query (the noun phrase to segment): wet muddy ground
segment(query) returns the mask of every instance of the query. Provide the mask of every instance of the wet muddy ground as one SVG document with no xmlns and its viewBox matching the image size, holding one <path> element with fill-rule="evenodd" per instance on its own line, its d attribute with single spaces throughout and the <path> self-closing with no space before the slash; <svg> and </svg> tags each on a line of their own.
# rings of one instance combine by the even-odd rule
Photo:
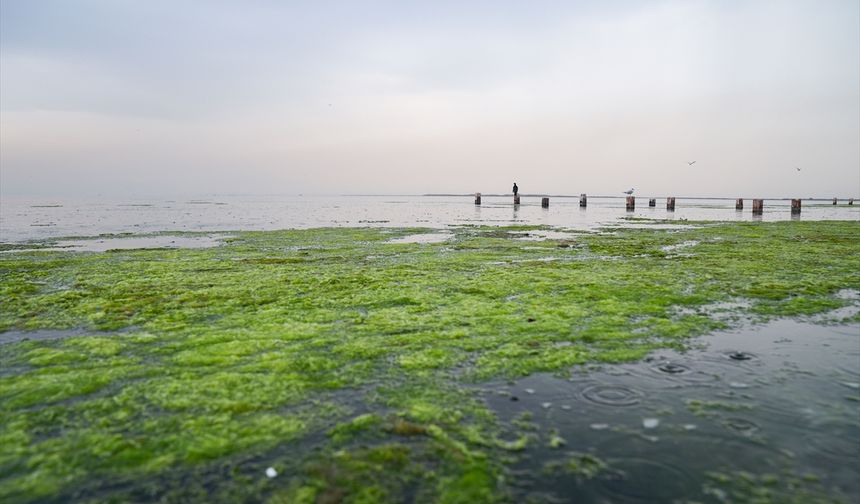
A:
<svg viewBox="0 0 860 504">
<path fill-rule="evenodd" d="M 519 498 L 548 502 L 733 502 L 752 500 L 755 491 L 792 492 L 792 485 L 820 487 L 822 493 L 854 503 L 860 492 L 860 326 L 823 326 L 780 320 L 761 327 L 718 333 L 700 339 L 700 348 L 683 353 L 660 351 L 640 362 L 592 368 L 565 379 L 542 373 L 514 382 L 501 382 L 485 388 L 484 398 L 499 417 L 533 432 L 537 440 L 522 451 L 513 467 Z"/>
</svg>

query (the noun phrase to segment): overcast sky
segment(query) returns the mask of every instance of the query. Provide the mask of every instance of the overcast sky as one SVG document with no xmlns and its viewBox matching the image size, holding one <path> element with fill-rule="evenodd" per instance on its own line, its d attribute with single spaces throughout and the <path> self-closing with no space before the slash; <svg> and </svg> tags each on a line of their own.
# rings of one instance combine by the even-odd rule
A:
<svg viewBox="0 0 860 504">
<path fill-rule="evenodd" d="M 61 195 L 67 194 L 158 195 L 205 193 L 357 193 L 506 192 L 515 180 L 524 192 L 613 194 L 634 187 L 639 194 L 705 196 L 860 196 L 860 4 L 857 0 L 695 1 L 392 1 L 0 0 L 0 194 Z"/>
</svg>

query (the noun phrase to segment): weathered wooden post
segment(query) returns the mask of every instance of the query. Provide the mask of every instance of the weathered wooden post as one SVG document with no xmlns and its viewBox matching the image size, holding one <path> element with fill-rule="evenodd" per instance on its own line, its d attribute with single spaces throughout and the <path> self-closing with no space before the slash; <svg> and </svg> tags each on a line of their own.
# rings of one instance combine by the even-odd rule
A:
<svg viewBox="0 0 860 504">
<path fill-rule="evenodd" d="M 744 200 L 741 198 L 737 198 L 736 201 L 736 207 L 735 205 L 736 210 L 743 210 L 744 204 Z"/>
<path fill-rule="evenodd" d="M 763 213 L 763 199 L 753 199 L 752 210 L 752 214 L 755 215 L 762 215 Z"/>
<path fill-rule="evenodd" d="M 832 200 L 832 205 L 837 205 L 837 199 L 835 196 Z"/>
<path fill-rule="evenodd" d="M 631 211 L 635 210 L 635 197 L 633 196 L 627 196 L 626 199 L 626 209 L 627 211 Z"/>
<path fill-rule="evenodd" d="M 541 201 L 541 204 L 542 208 L 548 208 L 549 206 L 549 197 L 543 197 Z"/>
<path fill-rule="evenodd" d="M 791 199 L 791 214 L 793 215 L 800 214 L 801 212 L 801 199 Z"/>
<path fill-rule="evenodd" d="M 667 211 L 674 211 L 675 209 L 675 197 L 667 197 L 667 206 L 666 204 Z"/>
<path fill-rule="evenodd" d="M 477 193 L 475 193 L 475 205 L 481 205 L 481 193 L 479 192 Z"/>
<path fill-rule="evenodd" d="M 649 201 L 649 207 L 656 207 L 656 198 L 650 198 Z"/>
<path fill-rule="evenodd" d="M 513 204 L 515 205 L 519 205 L 520 203 L 520 196 L 518 195 L 514 195 L 513 200 Z"/>
<path fill-rule="evenodd" d="M 585 208 L 587 205 L 587 196 L 584 192 L 580 195 L 579 206 Z"/>
<path fill-rule="evenodd" d="M 854 201 L 854 199 L 853 198 L 849 198 L 848 203 L 848 205 L 853 205 Z"/>
</svg>

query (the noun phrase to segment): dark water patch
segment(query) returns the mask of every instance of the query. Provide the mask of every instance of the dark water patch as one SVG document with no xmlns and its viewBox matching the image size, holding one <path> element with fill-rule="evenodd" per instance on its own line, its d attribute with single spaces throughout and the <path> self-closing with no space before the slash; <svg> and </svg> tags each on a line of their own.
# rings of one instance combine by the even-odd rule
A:
<svg viewBox="0 0 860 504">
<path fill-rule="evenodd" d="M 116 331 L 106 332 L 107 331 L 89 330 L 83 328 L 61 329 L 16 330 L 15 329 L 3 332 L 0 332 L 0 345 L 25 341 L 47 341 L 87 335 L 96 336 L 107 336 L 123 334 L 140 330 L 139 326 L 130 326 Z"/>
<path fill-rule="evenodd" d="M 740 471 L 755 478 L 770 478 L 769 474 L 810 475 L 808 481 L 820 481 L 809 491 L 850 502 L 860 494 L 860 392 L 860 326 L 821 326 L 795 321 L 779 321 L 769 324 L 700 338 L 700 347 L 684 352 L 662 351 L 638 363 L 590 367 L 564 379 L 547 375 L 530 376 L 507 385 L 520 400 L 485 395 L 485 400 L 505 423 L 527 413 L 538 441 L 525 448 L 514 470 L 528 484 L 514 485 L 517 501 L 530 497 L 550 502 L 671 502 L 675 501 L 722 502 L 721 494 L 713 492 L 708 477 L 715 472 Z M 565 449 L 588 453 L 607 463 L 607 470 L 592 478 L 533 475 L 528 468 L 566 464 L 549 444 L 554 435 L 566 441 Z"/>
<path fill-rule="evenodd" d="M 828 421 L 815 426 L 814 430 L 809 431 L 804 438 L 811 448 L 814 455 L 827 459 L 831 459 L 833 463 L 856 463 L 860 458 L 860 417 L 853 422 L 847 421 Z"/>
<path fill-rule="evenodd" d="M 669 502 L 680 496 L 695 495 L 698 491 L 698 484 L 695 477 L 682 467 L 670 465 L 660 460 L 652 459 L 621 458 L 608 460 L 613 470 L 609 475 L 598 480 L 602 487 L 602 492 L 612 499 L 612 502 L 634 503 L 647 502 Z"/>
<path fill-rule="evenodd" d="M 79 329 L 47 329 L 28 331 L 23 331 L 13 330 L 0 333 L 0 344 L 5 344 L 31 340 L 37 341 L 61 339 L 87 334 L 87 330 Z"/>
<path fill-rule="evenodd" d="M 791 456 L 781 452 L 773 446 L 733 435 L 731 432 L 721 431 L 708 432 L 706 426 L 700 425 L 698 429 L 686 430 L 664 430 L 657 435 L 650 437 L 637 436 L 627 432 L 607 432 L 595 444 L 595 452 L 599 454 L 603 452 L 615 454 L 605 459 L 609 461 L 622 459 L 626 456 L 647 460 L 660 460 L 673 467 L 682 467 L 694 474 L 708 469 L 736 465 L 743 466 L 753 463 L 761 464 L 763 469 L 774 470 L 781 469 L 792 462 Z"/>
<path fill-rule="evenodd" d="M 515 476 L 523 481 L 515 487 L 519 493 L 514 501 L 524 501 L 528 498 L 540 496 L 539 502 L 629 503 L 698 502 L 719 502 L 708 495 L 705 488 L 708 472 L 755 465 L 760 472 L 778 473 L 791 468 L 795 459 L 766 444 L 754 442 L 746 437 L 720 433 L 703 435 L 698 429 L 679 429 L 646 436 L 627 429 L 611 428 L 593 431 L 588 436 L 570 440 L 575 449 L 587 454 L 579 459 L 598 461 L 586 467 L 581 463 L 572 471 L 560 474 L 544 473 L 538 476 L 527 470 L 541 460 L 548 460 L 543 467 L 563 467 L 570 464 L 569 454 L 543 448 L 537 449 L 519 463 Z"/>
</svg>

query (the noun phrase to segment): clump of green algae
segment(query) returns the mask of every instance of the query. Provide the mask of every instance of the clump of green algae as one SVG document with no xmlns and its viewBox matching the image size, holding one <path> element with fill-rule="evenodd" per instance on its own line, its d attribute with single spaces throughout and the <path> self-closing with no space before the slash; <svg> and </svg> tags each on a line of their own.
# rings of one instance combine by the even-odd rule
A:
<svg viewBox="0 0 860 504">
<path fill-rule="evenodd" d="M 509 499 L 504 463 L 512 445 L 527 444 L 529 435 L 501 442 L 507 430 L 467 384 L 495 377 L 514 377 L 542 371 L 561 372 L 583 363 L 633 361 L 658 348 L 682 347 L 688 339 L 729 325 L 709 310 L 715 303 L 744 300 L 743 316 L 762 319 L 814 315 L 852 303 L 837 292 L 860 289 L 858 222 L 718 223 L 685 230 L 627 229 L 608 234 L 585 233 L 572 240 L 523 243 L 514 232 L 530 228 L 459 228 L 451 241 L 435 244 L 388 243 L 391 238 L 427 230 L 331 229 L 239 233 L 220 248 L 188 250 L 130 250 L 99 253 L 20 251 L 0 255 L 0 331 L 85 328 L 91 334 L 48 341 L 0 344 L 0 501 L 9 502 L 122 499 L 207 500 L 294 502 L 380 502 L 389 501 L 486 502 Z M 266 482 L 261 469 L 279 464 L 282 476 Z M 209 482 L 194 495 L 187 480 Z M 681 255 L 666 246 L 693 242 Z"/>
</svg>

